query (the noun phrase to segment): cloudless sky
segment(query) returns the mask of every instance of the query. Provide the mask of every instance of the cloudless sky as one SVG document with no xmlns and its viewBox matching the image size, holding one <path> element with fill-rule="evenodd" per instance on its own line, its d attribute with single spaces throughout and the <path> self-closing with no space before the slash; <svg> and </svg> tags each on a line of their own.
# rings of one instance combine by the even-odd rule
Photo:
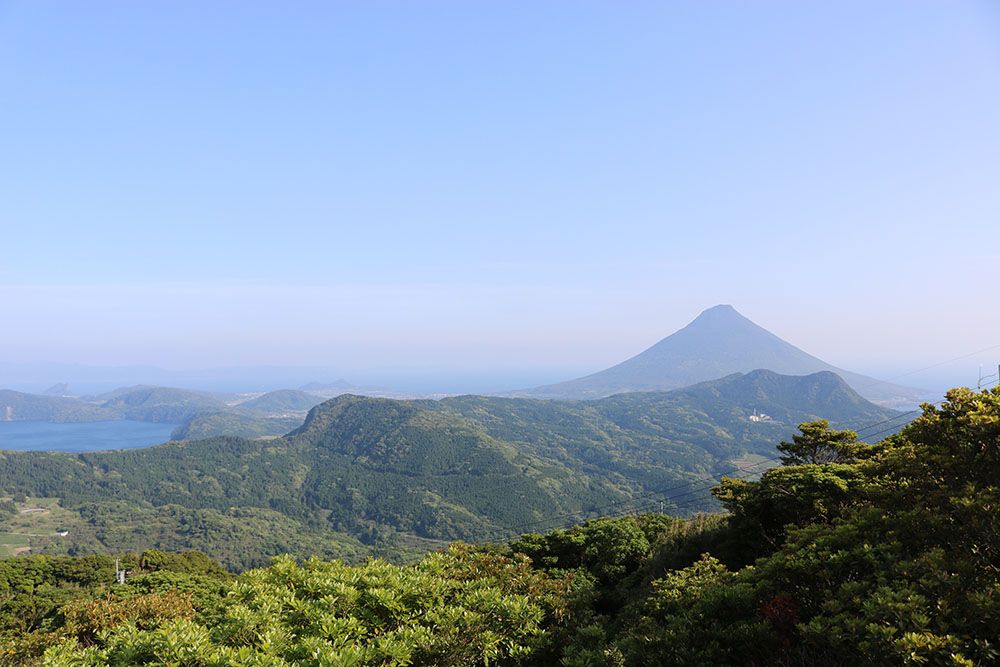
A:
<svg viewBox="0 0 1000 667">
<path fill-rule="evenodd" d="M 191 368 L 268 364 L 331 368 L 358 381 L 400 373 L 502 373 L 558 380 L 630 357 L 716 303 L 730 303 L 757 323 L 832 363 L 886 376 L 1000 343 L 1000 5 L 985 1 L 733 2 L 14 2 L 0 1 L 0 362 L 42 361 Z M 997 350 L 964 362 L 956 373 L 1000 357 Z"/>
</svg>

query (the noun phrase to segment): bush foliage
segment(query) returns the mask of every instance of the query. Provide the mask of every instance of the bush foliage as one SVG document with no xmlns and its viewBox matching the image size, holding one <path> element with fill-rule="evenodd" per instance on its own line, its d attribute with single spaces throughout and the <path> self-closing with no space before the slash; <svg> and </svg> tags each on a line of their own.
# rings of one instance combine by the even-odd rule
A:
<svg viewBox="0 0 1000 667">
<path fill-rule="evenodd" d="M 205 557 L 152 552 L 127 557 L 135 575 L 123 587 L 109 584 L 108 557 L 70 558 L 35 557 L 0 561 L 0 655 L 7 664 L 92 665 L 562 665 L 569 667 L 691 665 L 993 665 L 1000 657 L 1000 389 L 977 392 L 952 390 L 940 407 L 925 405 L 921 416 L 901 432 L 871 448 L 821 423 L 803 424 L 800 438 L 782 447 L 787 464 L 764 473 L 758 481 L 724 480 L 714 491 L 729 513 L 683 519 L 652 515 L 597 519 L 569 529 L 522 536 L 509 544 L 473 546 L 457 544 L 402 567 L 375 559 L 360 564 L 279 557 L 269 566 L 232 577 Z"/>
</svg>

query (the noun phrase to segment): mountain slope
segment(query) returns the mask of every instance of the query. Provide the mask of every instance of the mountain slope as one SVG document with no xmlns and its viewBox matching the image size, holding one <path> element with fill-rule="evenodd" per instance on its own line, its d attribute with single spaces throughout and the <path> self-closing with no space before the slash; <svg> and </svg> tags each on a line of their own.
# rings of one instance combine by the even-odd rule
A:
<svg viewBox="0 0 1000 667">
<path fill-rule="evenodd" d="M 67 397 L 30 394 L 8 390 L 0 390 L 0 421 L 90 422 L 116 420 L 129 420 L 160 423 L 181 423 L 199 414 L 223 411 L 228 407 L 221 398 L 205 393 L 165 387 L 136 386 L 114 390 L 104 395 L 82 399 Z"/>
<path fill-rule="evenodd" d="M 525 396 L 566 399 L 592 399 L 624 392 L 669 390 L 723 377 L 735 373 L 744 373 L 757 369 L 767 369 L 784 375 L 805 375 L 821 371 L 830 371 L 839 375 L 863 397 L 889 405 L 915 403 L 924 398 L 925 392 L 885 382 L 837 368 L 809 354 L 760 327 L 728 305 L 719 305 L 705 311 L 688 325 L 639 354 L 613 367 L 575 380 L 544 386 L 518 393 Z"/>
<path fill-rule="evenodd" d="M 303 415 L 264 416 L 239 412 L 216 412 L 212 413 L 199 413 L 186 420 L 171 432 L 171 440 L 189 440 L 210 438 L 220 436 L 234 436 L 244 438 L 271 437 L 283 435 L 302 425 Z"/>
<path fill-rule="evenodd" d="M 302 425 L 306 412 L 323 401 L 322 397 L 296 390 L 278 390 L 266 393 L 223 410 L 193 414 L 174 430 L 171 437 L 176 440 L 206 438 L 225 435 L 250 438 L 283 435 Z"/>
<path fill-rule="evenodd" d="M 88 422 L 120 419 L 118 413 L 107 408 L 66 397 L 31 394 L 8 390 L 0 390 L 0 421 L 37 421 L 60 422 Z"/>
<path fill-rule="evenodd" d="M 140 421 L 164 423 L 180 423 L 197 414 L 221 410 L 227 406 L 223 400 L 210 394 L 182 389 L 165 387 L 141 387 L 115 391 L 113 397 L 104 402 L 103 407 L 119 414 L 125 419 Z"/>
<path fill-rule="evenodd" d="M 736 374 L 670 392 L 670 396 L 686 405 L 710 411 L 717 409 L 717 417 L 724 408 L 738 407 L 745 411 L 766 408 L 772 418 L 790 423 L 795 423 L 822 418 L 841 424 L 879 421 L 894 416 L 894 411 L 874 405 L 857 393 L 837 374 L 827 371 L 801 376 L 782 375 L 769 370 L 758 369 L 745 374 Z"/>
<path fill-rule="evenodd" d="M 69 397 L 72 396 L 68 383 L 57 383 L 40 392 L 44 396 Z"/>
<path fill-rule="evenodd" d="M 322 402 L 323 398 L 303 391 L 293 390 L 275 390 L 238 404 L 236 409 L 257 413 L 269 414 L 276 413 L 299 412 L 303 413 Z"/>
<path fill-rule="evenodd" d="M 824 416 L 835 422 L 877 422 L 899 414 L 867 402 L 831 373 L 793 378 L 761 370 L 677 391 L 622 394 L 595 401 L 566 401 L 470 396 L 434 400 L 396 400 L 344 395 L 312 408 L 301 427 L 285 436 L 261 441 L 227 437 L 170 443 L 146 449 L 78 454 L 0 451 L 0 497 L 18 494 L 61 499 L 62 506 L 79 517 L 70 536 L 42 547 L 52 551 L 157 547 L 202 548 L 234 565 L 258 564 L 273 555 L 274 541 L 247 541 L 240 521 L 253 521 L 255 535 L 271 520 L 284 536 L 302 535 L 302 540 L 287 542 L 287 550 L 358 556 L 357 539 L 375 549 L 395 549 L 413 539 L 486 539 L 511 535 L 528 527 L 540 529 L 640 503 L 655 495 L 667 510 L 681 515 L 716 508 L 704 480 L 732 472 L 748 456 L 772 458 L 776 443 L 793 435 L 797 422 Z M 212 526 L 233 537 L 206 544 L 204 526 Z M 757 409 L 772 415 L 775 421 L 755 423 L 748 418 Z"/>
</svg>

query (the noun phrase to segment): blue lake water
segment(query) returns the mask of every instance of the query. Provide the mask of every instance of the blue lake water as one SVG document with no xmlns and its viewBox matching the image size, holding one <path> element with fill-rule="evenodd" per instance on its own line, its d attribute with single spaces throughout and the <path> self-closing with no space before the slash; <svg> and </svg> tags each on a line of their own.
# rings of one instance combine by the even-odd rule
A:
<svg viewBox="0 0 1000 667">
<path fill-rule="evenodd" d="M 84 423 L 54 423 L 30 421 L 0 421 L 0 450 L 60 451 L 71 452 L 140 448 L 168 441 L 175 425 L 128 421 L 107 421 Z"/>
</svg>

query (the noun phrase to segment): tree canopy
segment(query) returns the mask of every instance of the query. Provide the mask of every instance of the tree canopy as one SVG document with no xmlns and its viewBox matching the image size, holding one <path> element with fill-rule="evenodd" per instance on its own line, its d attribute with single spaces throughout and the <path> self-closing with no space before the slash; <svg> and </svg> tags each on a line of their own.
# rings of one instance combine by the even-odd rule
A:
<svg viewBox="0 0 1000 667">
<path fill-rule="evenodd" d="M 754 481 L 726 479 L 714 489 L 728 513 L 684 519 L 652 514 L 594 519 L 573 527 L 490 545 L 455 544 L 406 567 L 375 559 L 362 564 L 280 557 L 269 566 L 233 577 L 201 555 L 151 552 L 126 557 L 136 573 L 123 587 L 108 584 L 108 555 L 85 558 L 31 557 L 0 562 L 0 656 L 9 664 L 86 665 L 564 665 L 568 667 L 694 665 L 911 665 L 988 666 L 1000 659 L 1000 389 L 977 392 L 958 388 L 940 406 L 924 405 L 922 415 L 904 430 L 858 455 L 823 453 L 821 447 L 854 447 L 853 439 L 822 424 L 802 424 L 803 449 L 789 450 L 789 462 Z"/>
</svg>

